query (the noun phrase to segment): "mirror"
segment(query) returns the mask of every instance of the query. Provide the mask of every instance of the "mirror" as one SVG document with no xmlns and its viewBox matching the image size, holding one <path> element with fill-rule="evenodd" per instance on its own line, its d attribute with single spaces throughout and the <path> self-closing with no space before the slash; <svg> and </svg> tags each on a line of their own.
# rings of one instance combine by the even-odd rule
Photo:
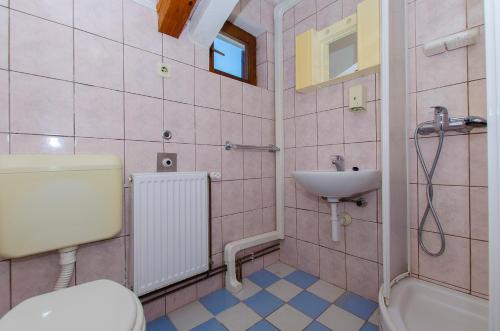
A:
<svg viewBox="0 0 500 331">
<path fill-rule="evenodd" d="M 329 50 L 329 80 L 334 78 L 352 73 L 357 70 L 357 33 L 353 33 L 333 42 L 328 46 Z"/>
</svg>

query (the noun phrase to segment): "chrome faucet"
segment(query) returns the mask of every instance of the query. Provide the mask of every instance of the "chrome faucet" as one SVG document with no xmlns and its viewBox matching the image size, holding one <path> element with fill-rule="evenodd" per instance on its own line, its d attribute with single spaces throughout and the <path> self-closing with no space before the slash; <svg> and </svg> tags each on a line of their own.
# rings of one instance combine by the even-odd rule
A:
<svg viewBox="0 0 500 331">
<path fill-rule="evenodd" d="M 333 155 L 331 158 L 332 165 L 334 165 L 335 166 L 337 171 L 345 171 L 345 160 L 343 156 L 339 155 Z"/>
<path fill-rule="evenodd" d="M 434 106 L 434 120 L 424 122 L 418 125 L 418 134 L 427 135 L 442 132 L 453 131 L 461 133 L 467 133 L 476 128 L 486 127 L 487 123 L 486 119 L 476 116 L 454 117 L 450 117 L 447 108 L 440 106 Z"/>
</svg>

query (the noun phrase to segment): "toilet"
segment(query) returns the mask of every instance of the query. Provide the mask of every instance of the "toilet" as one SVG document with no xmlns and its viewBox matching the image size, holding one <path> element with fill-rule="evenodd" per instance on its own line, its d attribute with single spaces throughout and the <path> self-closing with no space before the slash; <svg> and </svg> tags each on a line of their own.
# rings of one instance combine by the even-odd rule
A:
<svg viewBox="0 0 500 331">
<path fill-rule="evenodd" d="M 0 320 L 0 331 L 69 331 L 145 331 L 145 321 L 142 306 L 135 294 L 121 285 L 109 280 L 98 280 L 92 282 L 37 296 L 26 300 L 15 307 Z"/>
<path fill-rule="evenodd" d="M 16 306 L 0 320 L 0 331 L 145 331 L 145 319 L 141 303 L 135 294 L 123 286 L 110 280 L 100 280 L 69 287 L 74 272 L 78 246 L 84 244 L 114 237 L 121 231 L 123 222 L 123 167 L 119 158 L 112 155 L 0 155 L 0 230 L 0 259 L 14 259 L 51 251 L 59 251 L 61 271 L 58 279 L 54 279 L 54 291 L 25 300 Z"/>
</svg>

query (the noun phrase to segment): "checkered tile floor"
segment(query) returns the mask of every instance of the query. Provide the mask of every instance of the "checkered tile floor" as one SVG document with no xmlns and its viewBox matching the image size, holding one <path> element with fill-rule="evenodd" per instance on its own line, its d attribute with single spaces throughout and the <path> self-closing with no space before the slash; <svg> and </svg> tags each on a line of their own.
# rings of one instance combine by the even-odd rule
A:
<svg viewBox="0 0 500 331">
<path fill-rule="evenodd" d="M 281 263 L 276 263 L 249 276 L 243 283 L 243 290 L 235 296 L 223 288 L 206 296 L 163 317 L 148 323 L 146 331 L 194 330 L 198 331 L 241 330 L 257 331 L 278 330 L 292 331 L 296 330 L 319 331 L 325 330 L 344 331 L 371 331 L 378 330 L 378 307 L 377 303 L 352 293 L 346 292 L 307 273 L 300 271 Z"/>
</svg>

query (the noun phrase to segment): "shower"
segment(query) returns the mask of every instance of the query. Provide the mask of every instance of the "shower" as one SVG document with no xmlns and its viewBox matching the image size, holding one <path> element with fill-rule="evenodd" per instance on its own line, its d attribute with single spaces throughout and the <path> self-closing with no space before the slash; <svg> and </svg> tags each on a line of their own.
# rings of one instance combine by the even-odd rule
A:
<svg viewBox="0 0 500 331">
<path fill-rule="evenodd" d="M 414 134 L 414 140 L 418 159 L 422 167 L 426 180 L 426 193 L 427 205 L 423 215 L 419 222 L 418 229 L 418 241 L 420 246 L 425 253 L 431 256 L 437 257 L 444 253 L 446 245 L 444 233 L 439 216 L 433 203 L 433 186 L 432 179 L 439 160 L 440 155 L 443 147 L 445 136 L 445 132 L 450 131 L 454 131 L 460 133 L 468 133 L 475 128 L 486 127 L 487 121 L 483 118 L 475 116 L 457 117 L 449 117 L 447 108 L 440 106 L 434 106 L 434 120 L 423 122 L 417 125 Z M 430 169 L 426 164 L 421 151 L 419 140 L 419 135 L 429 135 L 435 133 L 439 134 L 439 143 L 433 160 Z M 440 247 L 438 251 L 433 252 L 425 246 L 423 238 L 423 230 L 430 212 L 432 214 L 440 236 Z"/>
</svg>

